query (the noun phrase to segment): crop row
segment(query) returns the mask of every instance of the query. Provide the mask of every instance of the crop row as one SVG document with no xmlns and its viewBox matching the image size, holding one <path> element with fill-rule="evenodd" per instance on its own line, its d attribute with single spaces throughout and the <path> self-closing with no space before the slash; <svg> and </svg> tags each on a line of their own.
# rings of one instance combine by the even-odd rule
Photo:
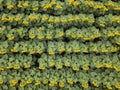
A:
<svg viewBox="0 0 120 90">
<path fill-rule="evenodd" d="M 38 85 L 36 86 L 32 84 L 29 84 L 23 87 L 18 86 L 20 85 L 12 87 L 8 85 L 4 84 L 0 85 L 0 89 L 3 90 L 53 90 L 51 89 L 58 90 L 85 90 L 83 89 L 88 90 L 95 90 L 93 89 L 100 90 L 112 90 L 110 89 L 115 90 L 118 88 L 112 87 L 112 88 L 108 86 L 105 86 L 101 85 L 98 87 L 94 87 L 93 85 L 89 85 L 89 87 L 87 88 L 81 87 L 83 86 L 79 83 L 72 85 L 66 84 L 66 86 L 62 88 L 59 87 L 59 85 L 56 85 L 52 87 L 48 85 L 43 85 L 45 84 Z"/>
<path fill-rule="evenodd" d="M 5 54 L 7 55 L 2 55 L 0 58 L 0 70 L 13 69 L 17 69 L 15 70 L 22 68 L 28 68 L 32 67 L 36 66 L 35 67 L 40 69 L 41 70 L 46 70 L 46 69 L 54 67 L 58 69 L 61 69 L 66 67 L 66 68 L 68 67 L 75 71 L 83 70 L 87 71 L 95 68 L 99 69 L 99 68 L 103 69 L 101 68 L 115 69 L 116 71 L 120 71 L 120 56 L 119 54 L 115 54 L 111 55 L 112 54 L 104 55 L 99 55 L 99 56 L 92 54 L 88 55 L 78 54 L 73 54 L 69 55 L 69 53 L 67 56 L 67 54 L 63 56 L 61 55 L 52 55 L 42 54 L 40 58 L 37 58 L 33 56 L 33 57 L 30 55 L 16 54 L 18 55 L 9 55 Z"/>
<path fill-rule="evenodd" d="M 49 69 L 43 72 L 38 70 L 39 69 L 31 68 L 33 69 L 28 69 L 25 71 L 22 69 L 18 70 L 20 71 L 11 70 L 1 71 L 0 74 L 0 84 L 4 84 L 2 83 L 9 84 L 11 86 L 16 86 L 25 87 L 27 85 L 31 84 L 37 86 L 41 85 L 42 84 L 49 85 L 51 87 L 55 86 L 59 86 L 61 88 L 66 87 L 66 85 L 73 85 L 77 83 L 80 83 L 80 86 L 84 88 L 89 88 L 89 84 L 90 86 L 93 85 L 95 87 L 104 86 L 108 88 L 108 89 L 112 89 L 112 87 L 114 87 L 120 89 L 120 74 L 119 72 L 115 72 L 112 70 L 92 70 L 88 72 L 84 72 L 84 71 L 74 73 L 72 70 L 68 69 L 57 70 Z"/>
<path fill-rule="evenodd" d="M 33 57 L 31 55 L 27 55 L 19 54 L 15 55 L 9 54 L 5 54 L 7 55 L 1 55 L 0 58 L 0 70 L 11 69 L 11 68 L 15 69 L 26 68 L 30 68 L 33 64 L 34 66 L 35 61 Z"/>
<path fill-rule="evenodd" d="M 70 27 L 72 24 L 72 26 L 81 27 L 87 27 L 95 25 L 97 27 L 104 28 L 109 26 L 109 27 L 113 26 L 116 27 L 120 25 L 120 17 L 116 15 L 111 15 L 111 14 L 99 17 L 95 19 L 93 15 L 91 14 L 88 15 L 84 14 L 70 15 L 72 14 L 61 16 L 52 16 L 47 14 L 39 15 L 41 14 L 32 13 L 29 15 L 19 14 L 15 15 L 11 14 L 7 14 L 3 13 L 0 18 L 0 24 L 3 25 L 7 24 L 8 25 L 15 25 L 30 26 L 45 26 L 49 24 L 53 24 L 55 28 L 56 27 Z"/>
<path fill-rule="evenodd" d="M 104 53 L 117 52 L 119 51 L 119 47 L 116 45 L 115 45 L 108 41 L 98 41 L 97 43 L 89 42 L 85 43 L 85 44 L 80 42 L 80 41 L 75 40 L 73 41 L 68 42 L 58 41 L 57 41 L 41 42 L 37 40 L 34 40 L 34 43 L 33 40 L 28 40 L 30 41 L 13 42 L 15 41 L 8 42 L 10 41 L 5 41 L 0 44 L 0 54 L 5 54 L 11 52 L 16 52 L 25 53 L 34 54 L 36 53 L 41 54 L 45 52 L 46 52 L 50 55 L 53 55 L 58 53 L 60 54 L 64 52 L 67 53 L 88 53 L 92 52 L 99 53 Z"/>
<path fill-rule="evenodd" d="M 67 55 L 61 56 L 59 55 L 51 56 L 44 54 L 38 59 L 39 67 L 39 69 L 44 70 L 47 68 L 54 67 L 54 65 L 57 69 L 61 69 L 65 67 L 63 66 L 72 68 L 72 70 L 77 71 L 79 71 L 81 69 L 86 71 L 90 69 L 97 68 L 113 68 L 117 71 L 120 71 L 120 59 L 119 54 L 117 57 L 117 54 L 113 55 L 109 54 L 110 55 L 103 55 L 97 56 L 93 54 L 87 55 L 81 54 L 75 55 L 77 54 Z"/>
<path fill-rule="evenodd" d="M 36 1 L 23 1 L 7 0 L 1 0 L 0 4 L 1 2 L 0 10 L 4 12 L 9 12 L 10 9 L 10 12 L 14 13 L 23 12 L 29 13 L 32 12 L 45 13 L 57 15 L 72 13 L 74 14 L 77 13 L 82 13 L 80 12 L 90 14 L 102 15 L 110 13 L 117 14 L 119 14 L 120 8 L 120 2 L 116 2 L 110 1 L 109 0 L 105 2 L 94 2 L 93 0 L 91 1 L 83 0 L 85 1 L 81 0 L 76 0 L 78 1 L 71 0 L 67 0 L 63 2 L 57 1 L 58 0 L 48 1 L 49 0 L 45 1 L 40 1 L 42 2 Z"/>
<path fill-rule="evenodd" d="M 74 27 L 66 30 L 62 29 L 64 28 L 60 28 L 52 29 L 53 28 L 48 29 L 44 27 L 42 27 L 36 28 L 38 27 L 28 29 L 26 28 L 21 27 L 12 29 L 11 27 L 7 27 L 3 26 L 0 28 L 1 40 L 3 39 L 3 41 L 5 37 L 6 38 L 9 40 L 13 40 L 21 38 L 23 39 L 25 37 L 32 39 L 35 39 L 36 38 L 40 40 L 49 40 L 60 39 L 64 39 L 64 37 L 66 37 L 70 39 L 81 39 L 86 41 L 90 40 L 94 40 L 96 38 L 107 38 L 111 37 L 120 36 L 120 30 L 119 32 L 120 27 L 115 28 L 113 27 L 109 27 L 105 29 L 100 30 L 94 27 L 84 28 L 79 29 Z"/>
</svg>

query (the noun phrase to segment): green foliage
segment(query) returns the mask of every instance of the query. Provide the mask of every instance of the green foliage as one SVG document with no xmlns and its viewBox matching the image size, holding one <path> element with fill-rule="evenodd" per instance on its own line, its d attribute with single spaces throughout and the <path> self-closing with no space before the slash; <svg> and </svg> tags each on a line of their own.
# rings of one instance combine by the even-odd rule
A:
<svg viewBox="0 0 120 90">
<path fill-rule="evenodd" d="M 0 0 L 0 90 L 119 90 L 120 88 L 120 27 L 120 0 L 58 0 Z"/>
</svg>

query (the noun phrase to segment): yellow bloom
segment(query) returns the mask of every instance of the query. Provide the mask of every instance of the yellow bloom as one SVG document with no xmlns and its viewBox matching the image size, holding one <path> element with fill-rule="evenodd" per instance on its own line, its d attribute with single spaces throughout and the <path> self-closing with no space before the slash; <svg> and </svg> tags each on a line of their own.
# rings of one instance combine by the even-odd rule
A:
<svg viewBox="0 0 120 90">
<path fill-rule="evenodd" d="M 55 84 L 54 83 L 50 83 L 49 86 L 53 87 Z"/>
<path fill-rule="evenodd" d="M 116 17 L 114 17 L 113 16 L 112 21 L 119 21 L 120 19 L 120 18 Z"/>
<path fill-rule="evenodd" d="M 57 20 L 56 18 L 54 22 L 59 23 L 60 21 L 60 19 L 58 17 Z"/>
<path fill-rule="evenodd" d="M 94 52 L 98 52 L 98 50 L 96 46 L 93 50 Z"/>
<path fill-rule="evenodd" d="M 88 83 L 82 83 L 82 87 L 84 88 L 88 88 Z"/>
<path fill-rule="evenodd" d="M 73 85 L 73 80 L 68 80 L 67 82 L 71 85 Z"/>
<path fill-rule="evenodd" d="M 117 30 L 114 34 L 118 36 L 120 36 L 119 30 L 118 32 Z"/>
<path fill-rule="evenodd" d="M 102 65 L 98 65 L 94 67 L 99 68 L 103 67 L 103 65 Z"/>
<path fill-rule="evenodd" d="M 48 52 L 49 55 L 54 55 L 56 53 L 53 51 Z"/>
<path fill-rule="evenodd" d="M 87 37 L 82 38 L 85 40 L 91 40 L 91 38 Z"/>
<path fill-rule="evenodd" d="M 2 54 L 1 50 L 0 53 L 1 54 Z"/>
<path fill-rule="evenodd" d="M 93 37 L 96 38 L 102 37 L 100 35 L 94 34 Z"/>
<path fill-rule="evenodd" d="M 44 36 L 38 36 L 37 38 L 40 40 L 44 39 Z"/>
<path fill-rule="evenodd" d="M 112 88 L 109 84 L 107 85 L 105 86 L 110 90 L 112 90 Z"/>
<path fill-rule="evenodd" d="M 51 38 L 52 40 L 52 36 L 46 36 L 46 39 L 50 40 Z"/>
<path fill-rule="evenodd" d="M 80 69 L 77 67 L 73 67 L 72 68 L 74 71 L 78 71 Z"/>
<path fill-rule="evenodd" d="M 57 66 L 57 69 L 62 69 L 63 67 L 64 66 L 61 65 Z"/>
<path fill-rule="evenodd" d="M 93 81 L 92 83 L 95 87 L 99 87 L 99 84 L 97 82 Z"/>
<path fill-rule="evenodd" d="M 75 21 L 73 20 L 75 19 L 71 18 L 67 20 L 70 22 Z"/>
<path fill-rule="evenodd" d="M 0 71 L 4 70 L 4 68 L 2 67 L 0 67 Z"/>
<path fill-rule="evenodd" d="M 42 17 L 42 21 L 45 21 L 49 18 L 46 17 Z"/>
<path fill-rule="evenodd" d="M 26 84 L 31 84 L 32 82 L 32 80 L 28 80 L 27 79 Z"/>
<path fill-rule="evenodd" d="M 59 82 L 59 85 L 62 89 L 65 85 L 64 84 L 64 82 Z"/>
<path fill-rule="evenodd" d="M 61 22 L 66 23 L 67 21 L 68 20 L 65 19 L 61 20 Z"/>
<path fill-rule="evenodd" d="M 84 69 L 82 70 L 88 71 L 90 69 L 88 68 L 90 67 L 86 66 L 81 67 Z"/>
<path fill-rule="evenodd" d="M 51 23 L 55 21 L 53 19 L 49 19 L 49 20 L 47 21 Z"/>
<path fill-rule="evenodd" d="M 57 36 L 62 37 L 64 36 L 64 33 L 62 33 Z"/>
<path fill-rule="evenodd" d="M 78 50 L 74 50 L 75 53 L 79 53 L 80 52 L 79 48 Z"/>
<path fill-rule="evenodd" d="M 120 89 L 120 83 L 116 83 L 115 86 L 116 88 Z"/>
<path fill-rule="evenodd" d="M 12 37 L 8 37 L 8 40 L 14 40 L 14 36 L 10 36 Z"/>
<path fill-rule="evenodd" d="M 10 82 L 10 86 L 15 86 L 18 82 L 18 80 L 13 80 Z"/>
<path fill-rule="evenodd" d="M 106 49 L 102 49 L 101 53 L 102 52 L 105 53 L 109 51 Z"/>
<path fill-rule="evenodd" d="M 102 8 L 102 7 L 98 5 L 94 7 L 94 9 L 98 9 Z"/>
<path fill-rule="evenodd" d="M 56 8 L 61 9 L 63 7 L 61 5 L 57 5 Z"/>
<path fill-rule="evenodd" d="M 34 85 L 36 86 L 41 84 L 41 82 L 37 81 L 37 83 L 36 81 Z"/>
<path fill-rule="evenodd" d="M 30 17 L 28 18 L 32 20 L 37 19 L 37 16 L 31 15 L 27 17 Z"/>
<path fill-rule="evenodd" d="M 0 85 L 3 84 L 3 80 L 0 80 Z"/>
<path fill-rule="evenodd" d="M 88 53 L 88 50 L 86 49 L 83 50 L 84 53 Z"/>
<path fill-rule="evenodd" d="M 108 6 L 112 6 L 111 7 L 115 6 L 115 4 L 111 2 L 112 3 L 108 3 Z"/>
<path fill-rule="evenodd" d="M 24 68 L 30 68 L 30 65 L 25 65 Z"/>
<path fill-rule="evenodd" d="M 86 22 L 84 21 L 89 21 L 89 19 L 87 18 L 82 18 L 83 21 Z"/>
<path fill-rule="evenodd" d="M 94 7 L 94 2 L 90 1 L 85 1 L 85 4 L 92 7 L 93 5 Z"/>
<path fill-rule="evenodd" d="M 16 66 L 16 65 L 12 68 L 16 69 L 20 69 L 20 66 Z"/>
<path fill-rule="evenodd" d="M 12 5 L 8 5 L 7 8 L 10 9 L 14 8 L 14 6 Z"/>
<path fill-rule="evenodd" d="M 56 83 L 56 81 L 52 80 L 51 79 L 49 86 L 53 87 Z"/>
<path fill-rule="evenodd" d="M 16 21 L 20 21 L 22 19 L 17 17 L 13 19 Z"/>
<path fill-rule="evenodd" d="M 18 50 L 14 49 L 9 50 L 12 52 L 18 52 Z"/>
<path fill-rule="evenodd" d="M 59 84 L 57 83 L 59 82 L 55 81 L 55 85 Z"/>
<path fill-rule="evenodd" d="M 7 21 L 7 18 L 4 17 L 0 19 L 3 21 Z"/>
<path fill-rule="evenodd" d="M 78 6 L 80 4 L 76 1 L 74 1 L 73 4 L 74 6 Z"/>
<path fill-rule="evenodd" d="M 28 36 L 30 37 L 28 38 L 34 39 L 35 37 L 36 36 L 32 34 Z"/>
<path fill-rule="evenodd" d="M 120 11 L 120 7 L 116 7 L 118 8 L 114 8 L 114 10 L 119 11 Z"/>
<path fill-rule="evenodd" d="M 93 20 L 89 20 L 88 22 L 92 24 L 96 21 Z"/>
<path fill-rule="evenodd" d="M 53 1 L 49 3 L 52 5 L 57 4 L 55 3 L 57 2 Z"/>
<path fill-rule="evenodd" d="M 108 68 L 112 68 L 112 65 L 108 64 L 106 64 L 107 69 Z"/>
<path fill-rule="evenodd" d="M 18 4 L 17 7 L 22 8 L 24 7 L 20 4 Z"/>
<path fill-rule="evenodd" d="M 56 64 L 53 62 L 52 62 L 48 65 L 51 67 L 52 67 Z"/>
<path fill-rule="evenodd" d="M 44 70 L 45 70 L 45 67 L 43 66 L 39 66 L 39 69 Z"/>
<path fill-rule="evenodd" d="M 110 37 L 112 37 L 116 35 L 114 33 L 110 33 L 106 35 Z"/>
<path fill-rule="evenodd" d="M 37 7 L 32 8 L 33 11 L 38 11 L 39 8 Z"/>
<path fill-rule="evenodd" d="M 120 45 L 120 42 L 119 41 L 115 43 L 119 44 L 117 45 Z"/>
<path fill-rule="evenodd" d="M 103 9 L 104 11 L 108 11 L 108 8 L 104 7 Z"/>
<path fill-rule="evenodd" d="M 65 51 L 65 48 L 62 48 L 58 51 L 63 52 Z"/>
<path fill-rule="evenodd" d="M 20 87 L 23 87 L 27 84 L 25 82 L 21 82 L 20 85 Z"/>
<path fill-rule="evenodd" d="M 7 21 L 13 21 L 13 18 L 9 18 L 11 17 L 7 18 Z"/>
<path fill-rule="evenodd" d="M 48 9 L 52 7 L 52 6 L 53 5 L 50 4 L 46 5 L 42 8 L 47 9 Z"/>
<path fill-rule="evenodd" d="M 118 50 L 118 48 L 115 48 L 115 47 L 111 49 L 111 52 L 117 52 Z"/>
<path fill-rule="evenodd" d="M 6 54 L 7 52 L 8 51 L 3 51 L 3 54 Z"/>
<path fill-rule="evenodd" d="M 76 38 L 77 36 L 74 34 L 71 35 L 72 38 Z"/>
<path fill-rule="evenodd" d="M 105 24 L 99 24 L 100 27 L 105 27 Z"/>
<path fill-rule="evenodd" d="M 8 52 L 6 51 L 0 51 L 0 54 L 6 54 Z"/>
<path fill-rule="evenodd" d="M 37 53 L 42 54 L 44 52 L 42 50 L 38 50 Z"/>
<path fill-rule="evenodd" d="M 108 11 L 108 8 L 105 6 L 95 6 L 94 9 L 103 9 L 104 11 Z"/>
<path fill-rule="evenodd" d="M 22 53 L 29 52 L 27 51 L 29 50 L 26 49 L 22 50 Z"/>
<path fill-rule="evenodd" d="M 30 51 L 30 54 L 35 54 L 35 51 Z"/>
<path fill-rule="evenodd" d="M 80 18 L 79 17 L 75 17 L 74 20 L 80 20 Z"/>
<path fill-rule="evenodd" d="M 118 20 L 117 23 L 120 23 L 120 20 Z"/>
<path fill-rule="evenodd" d="M 113 67 L 116 71 L 120 71 L 120 67 L 119 67 L 116 65 L 113 66 Z"/>
<path fill-rule="evenodd" d="M 25 8 L 29 6 L 30 5 L 26 2 L 24 3 L 23 4 L 24 9 Z"/>
<path fill-rule="evenodd" d="M 30 23 L 27 21 L 23 21 L 24 26 L 25 25 L 28 25 Z"/>
<path fill-rule="evenodd" d="M 74 1 L 75 0 L 69 0 L 69 4 L 72 4 Z"/>
<path fill-rule="evenodd" d="M 70 66 L 70 63 L 65 63 L 65 66 L 68 67 Z"/>
</svg>

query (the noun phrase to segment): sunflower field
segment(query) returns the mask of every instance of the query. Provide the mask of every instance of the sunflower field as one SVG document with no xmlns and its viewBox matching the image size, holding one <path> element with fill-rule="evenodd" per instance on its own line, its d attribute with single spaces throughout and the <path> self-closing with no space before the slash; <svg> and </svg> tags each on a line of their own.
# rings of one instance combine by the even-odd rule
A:
<svg viewBox="0 0 120 90">
<path fill-rule="evenodd" d="M 0 90 L 120 90 L 120 0 L 0 0 Z"/>
</svg>

